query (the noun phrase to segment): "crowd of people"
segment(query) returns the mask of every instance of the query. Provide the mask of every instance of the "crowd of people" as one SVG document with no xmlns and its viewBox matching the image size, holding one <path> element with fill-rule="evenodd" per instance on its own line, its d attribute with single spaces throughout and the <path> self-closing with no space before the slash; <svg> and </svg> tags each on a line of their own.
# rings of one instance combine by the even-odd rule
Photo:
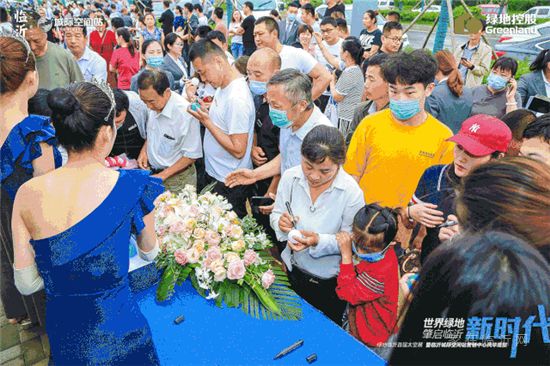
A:
<svg viewBox="0 0 550 366">
<path fill-rule="evenodd" d="M 482 40 L 486 24 L 457 49 L 430 53 L 424 50 L 403 50 L 404 32 L 398 12 L 390 12 L 383 26 L 376 10 L 365 11 L 360 37 L 350 36 L 341 1 L 329 0 L 323 19 L 309 1 L 290 2 L 285 11 L 255 19 L 253 3 L 247 1 L 228 18 L 223 8 L 206 0 L 175 4 L 165 0 L 163 14 L 157 18 L 148 3 L 128 4 L 126 0 L 98 0 L 92 3 L 47 3 L 27 13 L 24 36 L 17 34 L 13 9 L 0 8 L 0 142 L 2 147 L 1 208 L 2 303 L 9 323 L 38 322 L 48 330 L 54 363 L 159 363 L 147 321 L 137 308 L 128 287 L 128 246 L 118 245 L 135 237 L 140 257 L 152 262 L 159 250 L 154 229 L 154 199 L 165 190 L 178 193 L 187 185 L 209 189 L 226 198 L 239 218 L 253 214 L 275 244 L 271 254 L 281 261 L 295 292 L 392 364 L 538 364 L 550 358 L 550 344 L 544 342 L 548 330 L 532 328 L 530 344 L 510 360 L 508 349 L 393 348 L 387 342 L 423 342 L 424 318 L 527 317 L 538 314 L 537 305 L 550 306 L 550 114 L 537 114 L 525 108 L 532 96 L 550 96 L 550 50 L 542 50 L 531 65 L 531 72 L 515 80 L 519 62 L 507 56 L 492 60 L 492 48 Z M 104 164 L 108 156 L 135 161 L 136 169 L 115 171 Z M 95 27 L 54 22 L 59 19 L 96 19 Z M 73 327 L 68 313 L 77 306 L 86 328 Z M 255 205 L 252 196 L 263 196 L 272 204 Z M 117 314 L 102 318 L 97 308 Z"/>
</svg>

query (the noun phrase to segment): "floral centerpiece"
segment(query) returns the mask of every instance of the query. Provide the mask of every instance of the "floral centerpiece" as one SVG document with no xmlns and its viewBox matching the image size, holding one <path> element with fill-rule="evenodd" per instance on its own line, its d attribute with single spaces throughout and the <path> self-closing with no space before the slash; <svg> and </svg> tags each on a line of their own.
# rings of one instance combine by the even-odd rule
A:
<svg viewBox="0 0 550 366">
<path fill-rule="evenodd" d="M 223 197 L 209 192 L 198 196 L 193 186 L 188 185 L 178 196 L 167 191 L 159 196 L 155 203 L 157 209 L 155 227 L 159 240 L 160 252 L 156 260 L 157 266 L 164 271 L 157 289 L 157 300 L 162 301 L 169 299 L 174 292 L 174 287 L 189 278 L 197 291 L 207 299 L 213 299 L 219 307 L 224 303 L 230 307 L 240 307 L 244 312 L 257 318 L 272 319 L 289 319 L 296 320 L 301 318 L 301 305 L 299 297 L 290 289 L 288 279 L 280 267 L 276 265 L 268 250 L 272 245 L 267 236 L 249 215 L 241 221 L 231 209 L 231 205 Z"/>
</svg>

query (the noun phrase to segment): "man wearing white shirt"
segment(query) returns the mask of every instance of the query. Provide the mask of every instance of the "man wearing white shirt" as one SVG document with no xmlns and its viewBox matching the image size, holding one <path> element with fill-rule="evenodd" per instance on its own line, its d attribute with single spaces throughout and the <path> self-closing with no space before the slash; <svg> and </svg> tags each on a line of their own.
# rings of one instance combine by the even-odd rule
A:
<svg viewBox="0 0 550 366">
<path fill-rule="evenodd" d="M 319 125 L 333 126 L 328 119 L 313 103 L 311 93 L 312 85 L 308 76 L 294 69 L 286 69 L 279 72 L 268 81 L 266 98 L 269 104 L 271 121 L 276 126 L 280 128 L 279 145 L 280 154 L 269 162 L 253 170 L 249 169 L 240 169 L 227 176 L 226 183 L 229 187 L 235 187 L 241 185 L 251 185 L 258 181 L 283 173 L 289 169 L 300 164 L 301 160 L 301 149 L 302 141 L 310 130 Z"/>
<path fill-rule="evenodd" d="M 107 65 L 105 59 L 88 47 L 87 27 L 68 27 L 64 29 L 65 35 L 65 40 L 67 47 L 74 57 L 81 71 L 85 81 L 90 81 L 94 78 L 101 80 L 107 80 Z"/>
<path fill-rule="evenodd" d="M 255 113 L 254 102 L 249 87 L 242 75 L 230 65 L 224 51 L 210 40 L 203 39 L 193 44 L 190 50 L 189 57 L 202 81 L 211 85 L 217 89 L 208 112 L 206 111 L 207 105 L 202 101 L 200 108 L 188 109 L 189 113 L 200 121 L 206 129 L 204 138 L 205 168 L 207 175 L 207 179 L 216 183 L 212 191 L 225 197 L 232 206 L 235 213 L 240 217 L 246 216 L 246 200 L 250 194 L 250 188 L 245 186 L 231 189 L 225 186 L 223 182 L 229 173 L 240 168 L 252 168 L 251 152 L 253 136 Z"/>
<path fill-rule="evenodd" d="M 194 164 L 195 160 L 202 157 L 202 149 L 199 123 L 186 112 L 189 102 L 182 96 L 170 90 L 168 78 L 165 73 L 159 70 L 144 70 L 138 78 L 138 88 L 140 97 L 149 110 L 148 123 L 146 131 L 147 138 L 138 158 L 138 166 L 144 170 L 150 167 L 155 176 L 162 179 L 166 189 L 174 193 L 180 192 L 187 184 L 196 185 L 197 176 Z"/>
<path fill-rule="evenodd" d="M 339 36 L 337 24 L 335 18 L 327 17 L 321 21 L 321 34 L 315 32 L 314 35 L 317 40 L 317 45 L 315 49 L 316 58 L 318 62 L 324 65 L 327 70 L 331 73 L 340 66 L 340 54 L 343 41 Z M 324 112 L 331 95 L 330 91 L 327 88 L 319 99 L 318 107 Z"/>
<path fill-rule="evenodd" d="M 267 47 L 276 51 L 281 56 L 281 70 L 293 68 L 309 76 L 313 79 L 312 95 L 314 100 L 318 98 L 325 91 L 329 84 L 331 76 L 329 72 L 314 58 L 307 51 L 290 46 L 282 45 L 278 38 L 279 32 L 279 28 L 277 23 L 272 17 L 261 17 L 256 21 L 254 31 L 254 37 L 257 48 Z"/>
</svg>

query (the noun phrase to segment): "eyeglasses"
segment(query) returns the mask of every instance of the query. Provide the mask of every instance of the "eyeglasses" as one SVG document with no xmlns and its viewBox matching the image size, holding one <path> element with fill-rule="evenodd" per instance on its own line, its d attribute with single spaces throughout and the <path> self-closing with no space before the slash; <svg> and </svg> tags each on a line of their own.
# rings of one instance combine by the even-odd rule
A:
<svg viewBox="0 0 550 366">
<path fill-rule="evenodd" d="M 333 31 L 337 29 L 335 28 L 332 28 L 328 29 L 321 29 L 321 33 L 323 34 L 332 32 Z"/>
<path fill-rule="evenodd" d="M 177 46 L 182 47 L 185 45 L 182 43 L 175 43 L 174 45 Z"/>
<path fill-rule="evenodd" d="M 399 43 L 403 41 L 403 38 L 401 37 L 384 37 L 387 39 L 394 42 L 399 42 Z"/>
</svg>

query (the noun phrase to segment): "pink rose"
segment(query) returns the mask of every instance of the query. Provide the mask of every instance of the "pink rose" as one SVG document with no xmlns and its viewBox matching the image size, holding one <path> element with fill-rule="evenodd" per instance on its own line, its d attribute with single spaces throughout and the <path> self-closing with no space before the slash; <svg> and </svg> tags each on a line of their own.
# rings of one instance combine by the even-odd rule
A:
<svg viewBox="0 0 550 366">
<path fill-rule="evenodd" d="M 213 231 L 208 230 L 206 233 L 205 238 L 205 239 L 209 245 L 217 245 L 220 243 L 221 239 L 219 234 Z"/>
<path fill-rule="evenodd" d="M 261 279 L 262 283 L 262 286 L 266 289 L 267 289 L 273 284 L 275 280 L 275 276 L 272 271 L 271 269 L 270 269 L 263 274 Z"/>
<path fill-rule="evenodd" d="M 177 221 L 177 222 L 171 225 L 170 224 L 169 232 L 172 233 L 179 233 L 184 232 L 186 228 L 185 227 L 184 223 L 181 221 Z"/>
<path fill-rule="evenodd" d="M 230 262 L 228 267 L 227 274 L 227 278 L 231 280 L 238 280 L 243 278 L 245 273 L 245 268 L 244 264 L 242 260 L 232 260 L 234 261 Z"/>
<path fill-rule="evenodd" d="M 221 282 L 225 280 L 226 278 L 226 273 L 227 275 L 225 268 L 221 267 L 216 267 L 213 272 L 214 274 L 214 281 L 219 282 Z"/>
<path fill-rule="evenodd" d="M 188 263 L 188 259 L 187 254 L 186 252 L 179 249 L 174 252 L 175 259 L 177 263 L 183 266 L 187 264 Z"/>
<path fill-rule="evenodd" d="M 244 254 L 243 261 L 244 259 L 244 264 L 247 266 L 254 264 L 258 262 L 259 258 L 257 254 L 254 250 L 248 249 L 247 249 Z"/>
<path fill-rule="evenodd" d="M 207 259 L 211 261 L 212 262 L 216 260 L 218 260 L 222 258 L 222 254 L 220 248 L 218 247 L 213 247 L 209 248 L 206 254 Z"/>
</svg>

